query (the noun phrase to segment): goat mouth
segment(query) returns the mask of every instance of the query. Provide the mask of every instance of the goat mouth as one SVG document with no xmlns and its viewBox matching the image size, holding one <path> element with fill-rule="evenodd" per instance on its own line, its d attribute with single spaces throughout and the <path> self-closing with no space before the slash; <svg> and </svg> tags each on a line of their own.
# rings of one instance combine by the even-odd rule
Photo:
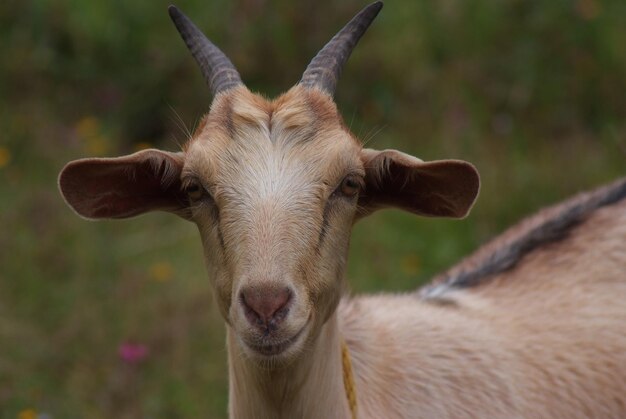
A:
<svg viewBox="0 0 626 419">
<path fill-rule="evenodd" d="M 280 354 L 286 350 L 294 344 L 303 333 L 307 325 L 305 325 L 294 335 L 288 339 L 278 343 L 269 343 L 265 344 L 251 343 L 247 343 L 247 346 L 255 352 L 261 355 L 266 356 L 275 356 Z"/>
</svg>

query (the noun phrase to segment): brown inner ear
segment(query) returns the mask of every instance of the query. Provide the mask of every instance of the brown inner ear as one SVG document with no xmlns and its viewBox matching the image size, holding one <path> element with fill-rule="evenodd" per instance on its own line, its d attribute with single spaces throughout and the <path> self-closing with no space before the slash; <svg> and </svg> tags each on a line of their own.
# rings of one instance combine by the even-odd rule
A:
<svg viewBox="0 0 626 419">
<path fill-rule="evenodd" d="M 396 207 L 423 216 L 451 217 L 458 218 L 466 216 L 477 195 L 480 183 L 477 171 L 472 165 L 464 161 L 448 160 L 429 162 L 422 162 L 412 157 L 393 150 L 378 152 L 371 150 L 363 150 L 363 158 L 366 171 L 366 188 L 359 200 L 359 216 L 365 216 L 378 209 L 386 207 Z"/>
<path fill-rule="evenodd" d="M 77 160 L 68 164 L 60 174 L 59 185 L 62 193 L 69 205 L 80 215 L 89 218 L 125 218 L 135 216 L 151 210 L 163 210 L 173 212 L 189 219 L 186 197 L 181 189 L 180 174 L 183 163 L 183 155 L 155 150 L 146 150 L 132 155 L 118 158 L 92 159 Z"/>
</svg>

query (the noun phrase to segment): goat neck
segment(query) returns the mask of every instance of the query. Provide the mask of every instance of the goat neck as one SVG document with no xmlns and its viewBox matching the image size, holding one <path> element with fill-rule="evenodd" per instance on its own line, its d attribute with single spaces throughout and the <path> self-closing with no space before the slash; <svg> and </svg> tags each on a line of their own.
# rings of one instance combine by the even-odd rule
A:
<svg viewBox="0 0 626 419">
<path fill-rule="evenodd" d="M 351 417 L 344 387 L 342 371 L 341 339 L 336 312 L 322 327 L 317 338 L 308 342 L 308 356 L 299 358 L 287 364 L 279 366 L 262 365 L 247 358 L 244 354 L 235 332 L 229 329 L 227 334 L 230 382 L 229 395 L 229 410 L 231 418 L 286 418 L 305 417 L 313 419 L 318 418 L 342 418 Z"/>
</svg>

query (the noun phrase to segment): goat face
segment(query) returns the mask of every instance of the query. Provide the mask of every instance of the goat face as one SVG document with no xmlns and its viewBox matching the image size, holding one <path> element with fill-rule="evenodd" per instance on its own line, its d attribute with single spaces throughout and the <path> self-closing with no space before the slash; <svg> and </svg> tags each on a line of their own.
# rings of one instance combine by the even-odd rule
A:
<svg viewBox="0 0 626 419">
<path fill-rule="evenodd" d="M 427 163 L 394 150 L 378 151 L 364 149 L 344 125 L 332 99 L 333 80 L 328 74 L 338 75 L 337 70 L 319 71 L 321 63 L 315 59 L 299 84 L 272 102 L 248 91 L 240 81 L 232 65 L 213 45 L 208 44 L 209 54 L 218 55 L 217 61 L 201 67 L 223 66 L 206 74 L 215 95 L 211 110 L 181 153 L 148 150 L 114 159 L 84 159 L 69 163 L 61 172 L 59 184 L 66 201 L 79 214 L 88 218 L 125 218 L 153 210 L 170 211 L 196 223 L 199 228 L 219 307 L 246 355 L 259 362 L 288 360 L 301 354 L 306 344 L 317 336 L 321 327 L 335 309 L 340 299 L 351 227 L 355 220 L 381 207 L 395 206 L 420 215 L 462 217 L 468 212 L 478 192 L 478 174 L 470 164 L 452 160 Z M 186 26 L 181 31 L 186 42 L 192 44 L 199 35 Z M 174 10 L 173 20 L 187 19 Z M 372 13 L 375 4 L 359 14 Z M 342 60 L 332 59 L 330 65 L 337 65 Z"/>
<path fill-rule="evenodd" d="M 332 100 L 320 92 L 310 91 L 298 86 L 272 103 L 240 87 L 216 100 L 202 127 L 188 146 L 181 178 L 190 198 L 190 217 L 198 224 L 222 313 L 237 334 L 249 354 L 260 357 L 297 353 L 311 331 L 317 330 L 333 311 L 339 299 L 351 225 L 357 211 L 358 193 L 364 182 L 365 172 L 360 157 L 360 145 L 343 127 Z"/>
</svg>

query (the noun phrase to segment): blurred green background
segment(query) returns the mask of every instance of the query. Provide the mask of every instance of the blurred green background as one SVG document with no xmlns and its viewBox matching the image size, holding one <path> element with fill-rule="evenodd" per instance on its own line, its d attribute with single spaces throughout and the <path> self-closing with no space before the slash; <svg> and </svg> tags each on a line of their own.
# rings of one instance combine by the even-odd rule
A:
<svg viewBox="0 0 626 419">
<path fill-rule="evenodd" d="M 0 5 L 0 379 L 0 418 L 217 418 L 226 416 L 227 377 L 223 322 L 215 309 L 202 261 L 200 243 L 194 226 L 167 214 L 151 214 L 133 220 L 90 223 L 77 218 L 64 204 L 56 188 L 56 175 L 67 161 L 81 157 L 122 155 L 150 145 L 175 151 L 212 101 L 197 68 L 169 20 L 164 0 L 4 0 Z M 626 2 L 591 0 L 387 0 L 383 11 L 351 57 L 335 96 L 349 127 L 372 148 L 398 148 L 427 160 L 458 157 L 475 163 L 482 174 L 482 192 L 472 215 L 462 221 L 420 219 L 391 210 L 377 214 L 355 226 L 348 277 L 354 292 L 411 290 L 526 214 L 544 205 L 626 174 Z M 296 2 L 289 0 L 180 0 L 178 4 L 232 59 L 250 88 L 274 96 L 294 84 L 314 53 L 365 3 L 357 0 Z"/>
</svg>

